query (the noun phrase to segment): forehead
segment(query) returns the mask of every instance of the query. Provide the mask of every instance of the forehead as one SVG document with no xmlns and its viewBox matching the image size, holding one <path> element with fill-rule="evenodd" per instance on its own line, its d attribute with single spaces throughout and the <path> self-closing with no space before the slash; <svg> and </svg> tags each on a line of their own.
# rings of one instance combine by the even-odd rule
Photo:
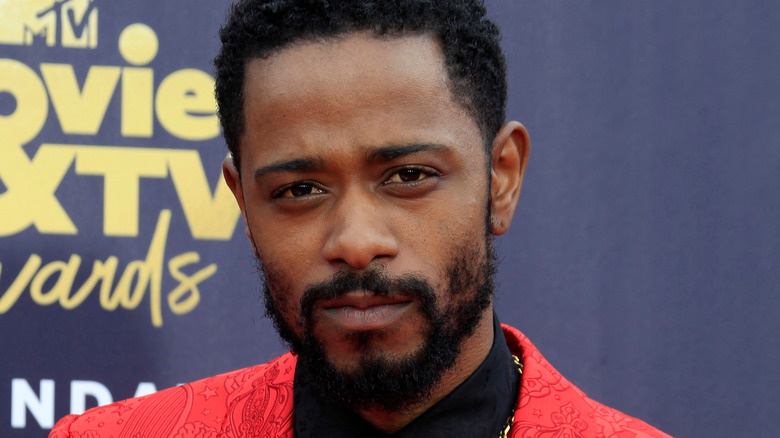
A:
<svg viewBox="0 0 780 438">
<path fill-rule="evenodd" d="M 249 97 L 269 99 L 291 97 L 297 92 L 327 95 L 349 93 L 360 90 L 369 91 L 383 85 L 409 85 L 426 86 L 440 90 L 448 90 L 448 81 L 441 49 L 436 39 L 430 35 L 376 36 L 368 32 L 357 32 L 338 37 L 302 41 L 286 47 L 265 58 L 252 59 L 247 64 L 245 86 L 246 92 L 263 91 Z"/>
<path fill-rule="evenodd" d="M 384 144 L 416 142 L 450 144 L 466 141 L 481 147 L 480 133 L 475 122 L 453 98 L 441 48 L 436 39 L 428 35 L 412 35 L 381 37 L 362 32 L 336 38 L 300 42 L 287 47 L 265 58 L 253 59 L 247 63 L 244 92 L 245 131 L 242 141 L 242 152 L 256 153 L 258 148 L 274 150 L 274 155 L 309 152 L 325 143 L 331 146 L 380 146 Z"/>
</svg>

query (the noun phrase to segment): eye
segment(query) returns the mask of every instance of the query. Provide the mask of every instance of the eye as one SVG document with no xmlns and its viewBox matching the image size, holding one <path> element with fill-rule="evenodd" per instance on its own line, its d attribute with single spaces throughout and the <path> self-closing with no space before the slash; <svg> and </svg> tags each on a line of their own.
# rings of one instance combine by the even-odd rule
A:
<svg viewBox="0 0 780 438">
<path fill-rule="evenodd" d="M 277 199 L 280 198 L 288 198 L 288 199 L 304 197 L 305 196 L 326 193 L 323 189 L 319 187 L 315 184 L 310 182 L 296 182 L 282 187 L 276 190 L 272 193 L 272 197 Z"/>
<path fill-rule="evenodd" d="M 393 184 L 405 184 L 418 182 L 439 174 L 435 170 L 427 168 L 417 167 L 407 167 L 399 170 L 392 174 L 382 185 Z"/>
</svg>

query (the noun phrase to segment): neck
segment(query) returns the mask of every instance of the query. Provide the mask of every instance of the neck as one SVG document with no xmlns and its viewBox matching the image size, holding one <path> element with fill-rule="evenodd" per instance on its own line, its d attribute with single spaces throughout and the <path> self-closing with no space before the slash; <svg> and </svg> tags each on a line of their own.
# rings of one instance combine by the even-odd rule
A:
<svg viewBox="0 0 780 438">
<path fill-rule="evenodd" d="M 483 312 L 481 320 L 475 329 L 474 333 L 463 341 L 460 354 L 452 367 L 443 374 L 441 380 L 434 389 L 430 397 L 411 407 L 399 412 L 391 412 L 367 409 L 357 411 L 358 415 L 378 429 L 388 433 L 394 433 L 410 423 L 429 409 L 456 388 L 472 374 L 486 358 L 492 346 L 494 334 L 493 325 L 493 314 L 492 305 Z"/>
</svg>

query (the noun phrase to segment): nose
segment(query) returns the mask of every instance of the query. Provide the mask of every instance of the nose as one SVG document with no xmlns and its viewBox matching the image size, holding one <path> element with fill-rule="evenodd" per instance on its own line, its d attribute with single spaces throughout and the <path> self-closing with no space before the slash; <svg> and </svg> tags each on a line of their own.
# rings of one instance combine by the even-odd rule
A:
<svg viewBox="0 0 780 438">
<path fill-rule="evenodd" d="M 365 269 L 374 260 L 391 259 L 398 255 L 399 244 L 388 223 L 388 212 L 383 209 L 380 200 L 371 199 L 371 197 L 350 193 L 341 198 L 332 208 L 332 214 L 328 217 L 330 228 L 323 250 L 323 255 L 333 265 L 346 265 L 357 270 Z"/>
</svg>

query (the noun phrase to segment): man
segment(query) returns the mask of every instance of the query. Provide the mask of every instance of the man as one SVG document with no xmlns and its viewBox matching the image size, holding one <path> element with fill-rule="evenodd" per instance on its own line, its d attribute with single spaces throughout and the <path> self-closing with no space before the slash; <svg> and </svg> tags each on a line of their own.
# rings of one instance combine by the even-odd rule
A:
<svg viewBox="0 0 780 438">
<path fill-rule="evenodd" d="M 223 164 L 224 175 L 242 211 L 248 237 L 265 278 L 264 293 L 267 313 L 293 351 L 271 362 L 68 417 L 59 422 L 51 436 L 106 436 L 419 437 L 668 436 L 639 421 L 592 401 L 557 373 L 518 330 L 499 324 L 492 303 L 494 264 L 492 237 L 507 231 L 516 207 L 529 150 L 528 134 L 518 122 L 503 123 L 506 94 L 505 63 L 498 41 L 500 35 L 477 0 L 239 0 L 221 32 L 223 47 L 216 59 L 216 93 L 226 141 L 233 157 Z"/>
</svg>

